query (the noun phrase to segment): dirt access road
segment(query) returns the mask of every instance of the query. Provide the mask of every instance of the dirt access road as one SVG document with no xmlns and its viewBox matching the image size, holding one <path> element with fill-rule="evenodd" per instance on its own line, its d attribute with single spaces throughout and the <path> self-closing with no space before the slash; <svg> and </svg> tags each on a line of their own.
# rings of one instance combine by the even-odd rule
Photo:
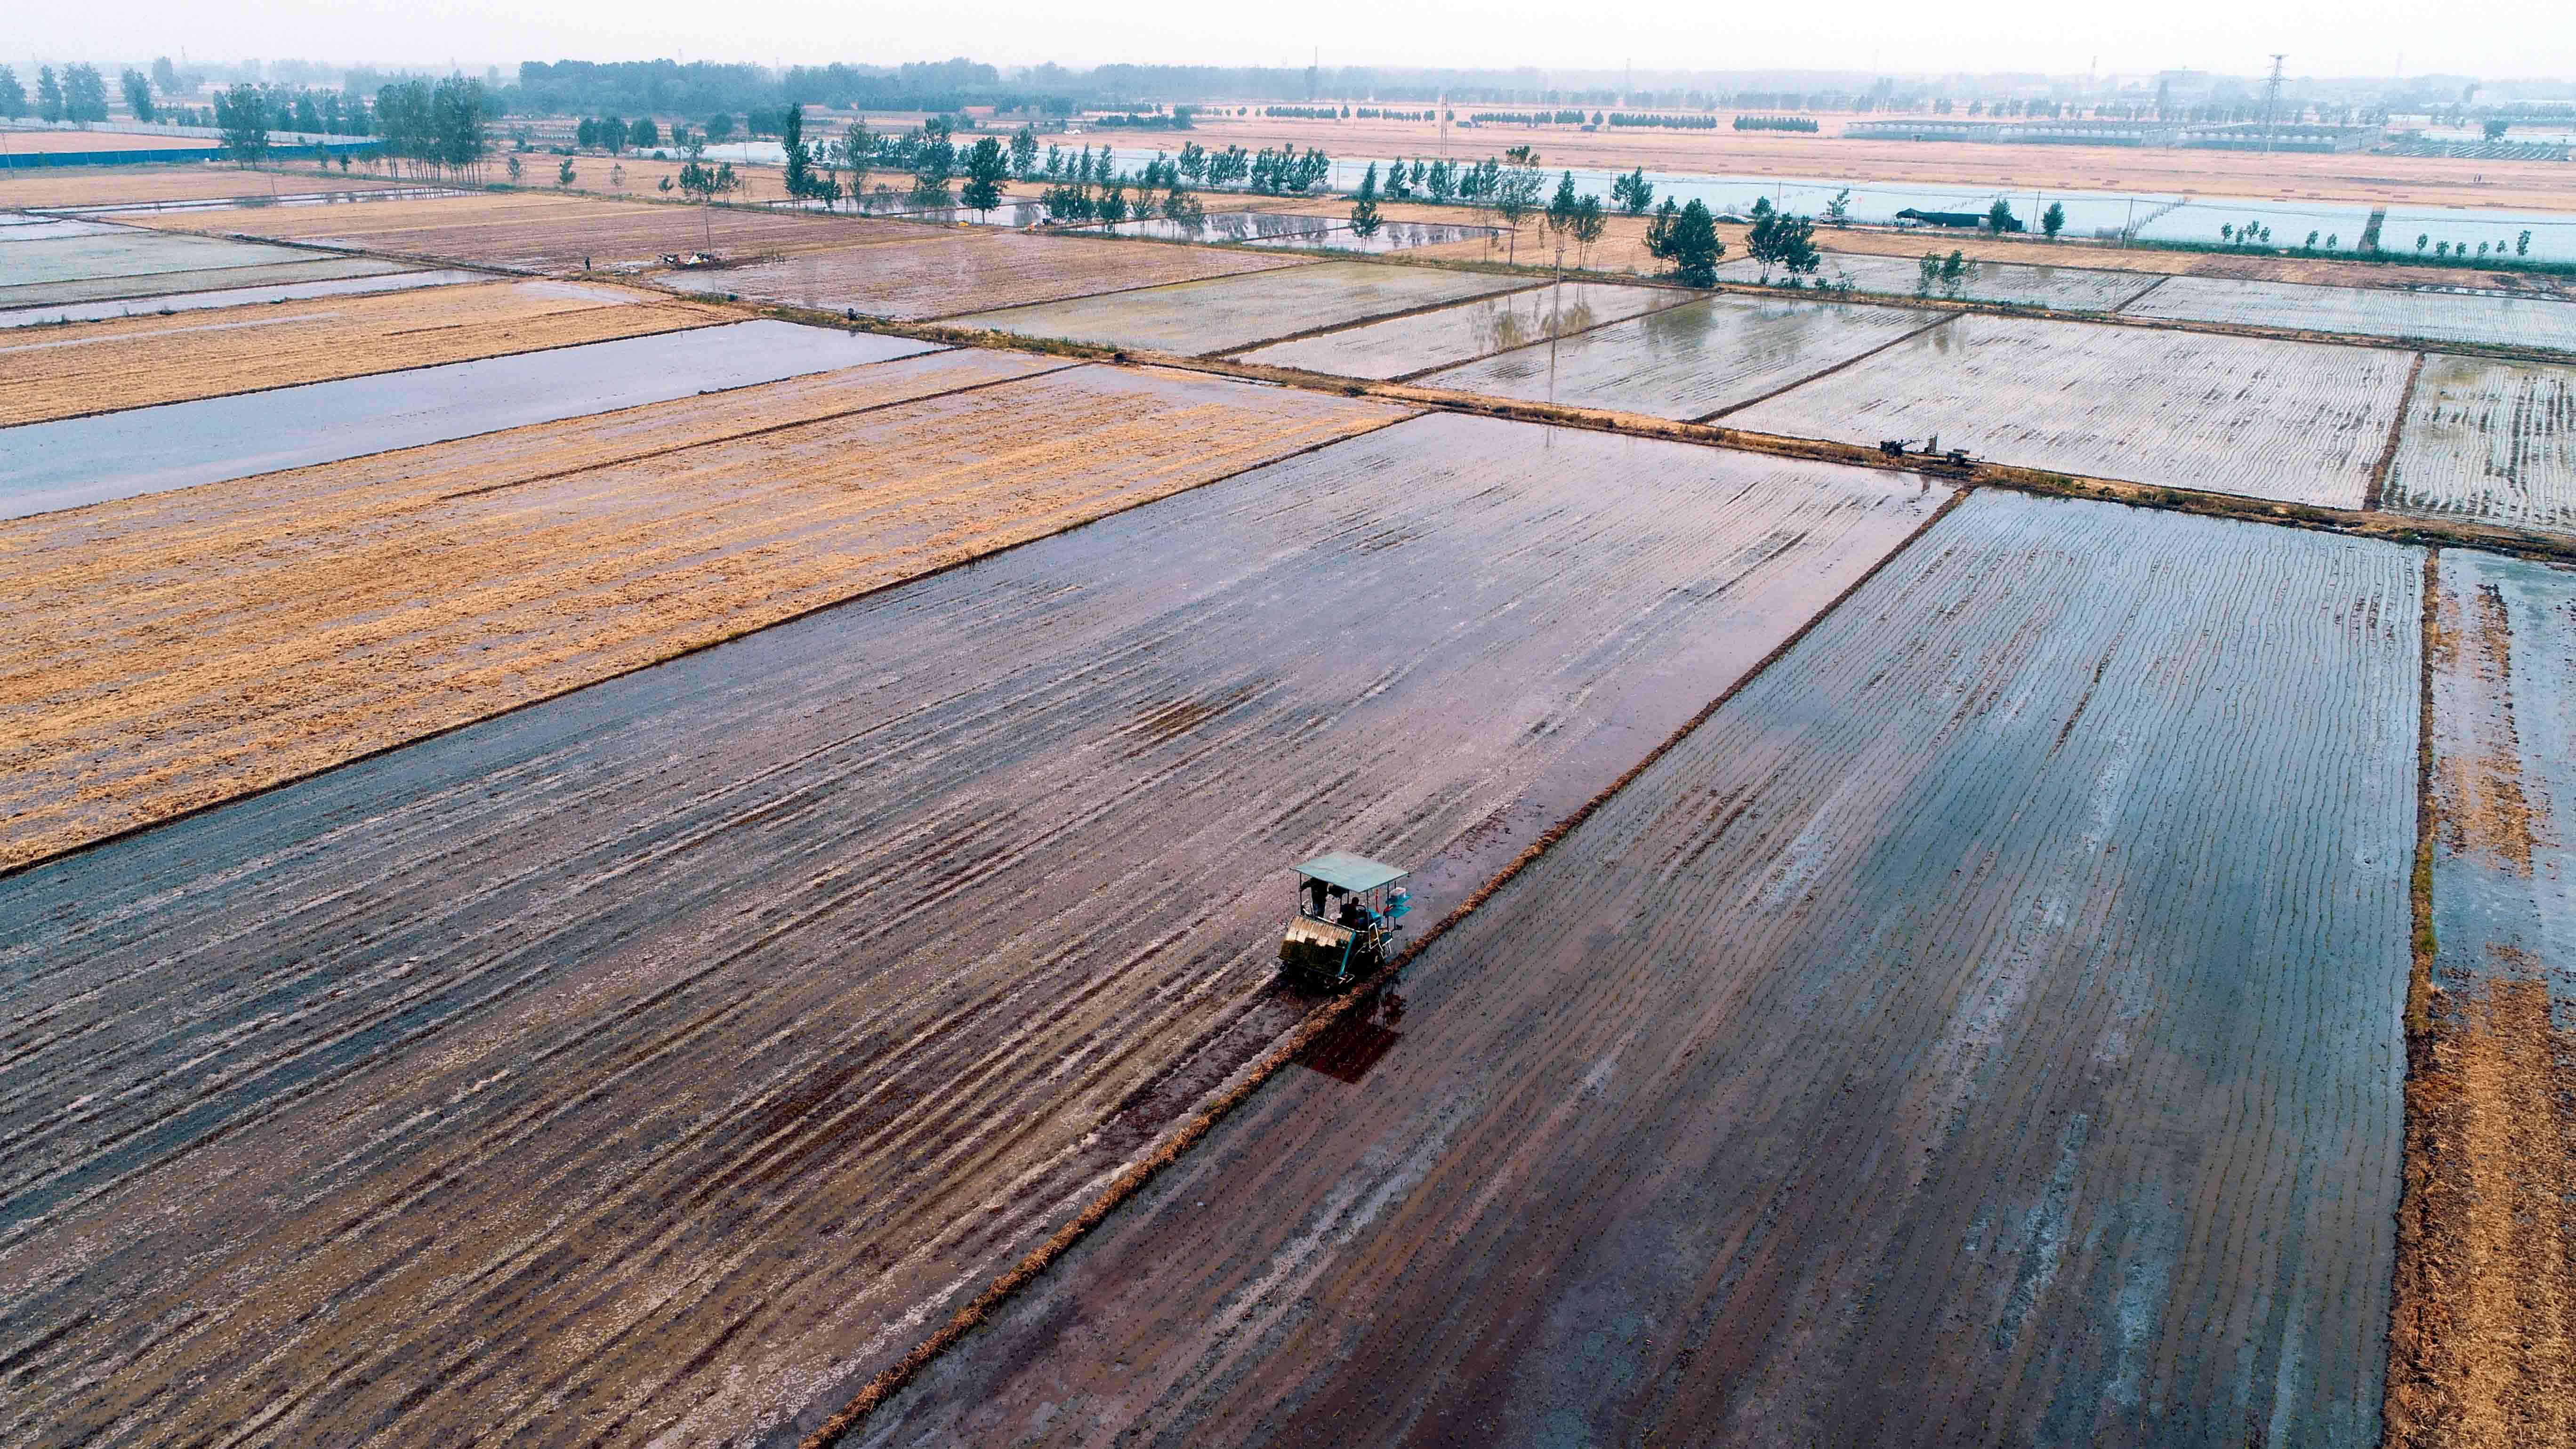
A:
<svg viewBox="0 0 2576 1449">
<path fill-rule="evenodd" d="M 1176 1444 L 2377 1445 L 2397 1201 L 2422 555 L 2389 545 L 2099 505 L 1980 493 L 1945 518 L 1702 726 L 1411 966 L 1372 1018 L 1274 1081 L 860 1429 L 866 1445 Z"/>
</svg>

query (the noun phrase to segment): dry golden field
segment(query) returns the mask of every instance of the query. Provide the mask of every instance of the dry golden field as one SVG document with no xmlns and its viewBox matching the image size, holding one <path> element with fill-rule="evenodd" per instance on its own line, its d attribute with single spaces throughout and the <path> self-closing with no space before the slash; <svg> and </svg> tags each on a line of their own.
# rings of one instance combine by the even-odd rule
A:
<svg viewBox="0 0 2576 1449">
<path fill-rule="evenodd" d="M 63 131 L 0 130 L 0 154 L 45 154 L 161 150 L 213 150 L 219 143 L 212 138 L 181 135 L 143 134 L 85 130 Z"/>
<path fill-rule="evenodd" d="M 1405 415 L 1380 404 L 984 351 L 957 351 L 0 523 L 0 589 L 18 603 L 0 677 L 0 866 L 46 855 L 587 684 L 917 574 L 1048 533 Z"/>
<path fill-rule="evenodd" d="M 225 309 L 16 330 L 0 341 L 0 427 L 654 333 L 738 320 L 729 313 L 655 293 L 550 281 L 502 281 L 384 294 L 310 299 L 248 309 Z"/>
<path fill-rule="evenodd" d="M 199 201 L 248 196 L 295 195 L 343 191 L 371 191 L 411 184 L 357 175 L 298 173 L 291 170 L 251 170 L 210 163 L 166 163 L 111 167 L 50 167 L 0 170 L 0 209 L 123 205 L 159 201 Z"/>
</svg>

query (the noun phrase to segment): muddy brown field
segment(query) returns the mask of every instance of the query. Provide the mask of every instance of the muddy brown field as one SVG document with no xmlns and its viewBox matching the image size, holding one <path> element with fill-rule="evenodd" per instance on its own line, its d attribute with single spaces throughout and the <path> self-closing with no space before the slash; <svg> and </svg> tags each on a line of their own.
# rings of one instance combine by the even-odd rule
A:
<svg viewBox="0 0 2576 1449">
<path fill-rule="evenodd" d="M 2096 505 L 1975 494 L 1748 686 L 1221 1125 L 844 1441 L 874 1446 L 1187 1444 L 2370 1445 L 2377 1443 L 2398 1180 L 2421 554 L 2394 546 Z"/>
<path fill-rule="evenodd" d="M 0 524 L 0 580 L 21 605 L 0 686 L 0 865 L 35 858 L 499 712 L 1403 416 L 1400 411 L 1312 394 L 1086 368 L 1012 354 L 956 351 Z"/>
<path fill-rule="evenodd" d="M 1089 237 L 1029 235 L 974 226 L 940 228 L 907 222 L 904 236 L 867 246 L 801 252 L 780 260 L 747 266 L 664 275 L 662 284 L 679 290 L 733 295 L 752 300 L 908 321 L 1301 265 L 1304 259 L 1205 247 L 1164 245 Z"/>
<path fill-rule="evenodd" d="M 739 1442 L 801 1431 L 1052 1229 L 1304 1009 L 1273 986 L 1286 863 L 1333 842 L 1416 864 L 1422 918 L 1436 917 L 1634 762 L 1930 518 L 1950 494 L 1917 478 L 1475 419 L 1424 416 L 0 881 L 13 1068 L 0 1098 L 0 1352 L 13 1366 L 0 1432 L 10 1443 L 119 1445 L 234 1433 L 407 1445 L 578 1432 L 603 1444 Z M 906 475 L 933 476 L 934 442 L 973 453 L 976 428 L 927 429 Z M 1075 455 L 1101 452 L 1033 407 L 1008 414 Z"/>
<path fill-rule="evenodd" d="M 738 320 L 734 315 L 653 292 L 548 281 L 502 281 L 375 295 L 309 299 L 243 309 L 220 309 L 9 331 L 0 337 L 0 427 L 675 330 Z"/>
<path fill-rule="evenodd" d="M 2430 758 L 2429 1000 L 2415 1045 L 2409 1092 L 2408 1200 L 2402 1215 L 2388 1410 L 2390 1442 L 2412 1449 L 2484 1449 L 2569 1442 L 2576 1434 L 2576 1064 L 2576 850 L 2568 824 L 2576 811 L 2576 572 L 2449 549 L 2439 556 L 2437 600 L 2428 621 Z"/>
</svg>

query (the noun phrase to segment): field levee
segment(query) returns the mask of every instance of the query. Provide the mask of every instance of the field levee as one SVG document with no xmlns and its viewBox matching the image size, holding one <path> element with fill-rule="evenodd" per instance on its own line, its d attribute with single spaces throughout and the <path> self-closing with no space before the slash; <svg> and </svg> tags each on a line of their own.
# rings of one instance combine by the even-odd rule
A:
<svg viewBox="0 0 2576 1449">
<path fill-rule="evenodd" d="M 1274 952 L 1297 858 L 1336 845 L 1417 866 L 1417 921 L 1434 919 L 1620 775 L 1933 518 L 1953 494 L 1918 477 L 1455 416 L 1406 421 L 0 880 L 0 964 L 14 1057 L 0 1103 L 0 1348 L 13 1369 L 0 1440 L 167 1443 L 229 1431 L 402 1445 L 564 1434 L 611 1444 L 795 1437 L 1065 1219 L 1307 1008 L 1275 986 Z M 986 432 L 937 430 L 962 468 Z"/>
<path fill-rule="evenodd" d="M 2378 1444 L 2398 1178 L 2422 555 L 2393 545 L 2095 504 L 1980 492 L 1943 519 L 1662 758 L 1405 969 L 1375 1004 L 1260 1092 L 849 1436 L 859 1443 L 1583 1444 Z"/>
</svg>

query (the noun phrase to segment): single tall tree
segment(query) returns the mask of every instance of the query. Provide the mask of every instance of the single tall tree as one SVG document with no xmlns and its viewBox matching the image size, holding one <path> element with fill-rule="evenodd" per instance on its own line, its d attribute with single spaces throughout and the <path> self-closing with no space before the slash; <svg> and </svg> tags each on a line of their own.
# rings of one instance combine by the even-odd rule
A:
<svg viewBox="0 0 2576 1449">
<path fill-rule="evenodd" d="M 137 121 L 150 123 L 156 119 L 157 112 L 150 83 L 142 72 L 129 68 L 123 71 L 120 79 L 123 93 L 128 108 Z"/>
<path fill-rule="evenodd" d="M 1032 179 L 1036 165 L 1038 142 L 1032 125 L 1025 124 L 1012 136 L 1009 146 L 1009 163 L 1012 176 L 1023 181 Z M 1199 150 L 1194 145 L 1186 150 Z"/>
<path fill-rule="evenodd" d="M 1749 254 L 1762 266 L 1762 279 L 1767 282 L 1773 266 L 1785 268 L 1793 277 L 1815 272 L 1822 259 L 1812 242 L 1813 222 L 1811 218 L 1774 212 L 1755 219 L 1747 237 Z"/>
<path fill-rule="evenodd" d="M 997 138 L 987 136 L 977 140 L 967 153 L 964 172 L 966 179 L 960 198 L 967 208 L 987 214 L 1001 202 L 1003 183 L 1009 179 L 1011 170 L 1009 156 L 1002 142 Z"/>
<path fill-rule="evenodd" d="M 1615 179 L 1612 190 L 1612 199 L 1625 214 L 1632 216 L 1642 215 L 1653 205 L 1654 187 L 1644 178 L 1641 166 L 1628 174 Z"/>
<path fill-rule="evenodd" d="M 1578 269 L 1588 266 L 1588 251 L 1606 232 L 1607 212 L 1600 196 L 1586 193 L 1577 203 L 1569 230 L 1578 247 Z"/>
<path fill-rule="evenodd" d="M 2057 239 L 2065 224 L 2066 217 L 2062 204 L 2052 201 L 2042 214 L 2040 221 L 2042 231 L 2049 240 Z M 2315 234 L 2311 233 L 2311 245 Z"/>
<path fill-rule="evenodd" d="M 1505 152 L 1510 165 L 1501 167 L 1494 181 L 1490 202 L 1494 212 L 1511 229 L 1506 261 L 1516 263 L 1517 228 L 1536 208 L 1544 182 L 1536 163 L 1539 157 L 1532 147 L 1519 146 Z"/>
<path fill-rule="evenodd" d="M 846 129 L 840 144 L 841 163 L 852 173 L 850 188 L 855 210 L 865 192 L 870 167 L 878 152 L 879 142 L 861 119 L 854 119 Z"/>
<path fill-rule="evenodd" d="M 65 105 L 62 87 L 52 67 L 44 66 L 39 69 L 37 92 L 37 111 L 40 118 L 48 122 L 59 122 L 65 118 Z"/>
<path fill-rule="evenodd" d="M 1694 199 L 1672 216 L 1666 242 L 1669 260 L 1673 263 L 1677 278 L 1687 285 L 1703 287 L 1714 285 L 1716 265 L 1725 252 L 1725 246 L 1716 235 L 1713 216 L 1702 201 Z"/>
<path fill-rule="evenodd" d="M 0 65 L 0 118 L 17 119 L 28 113 L 28 99 L 24 87 L 11 67 Z"/>
<path fill-rule="evenodd" d="M 1354 201 L 1349 217 L 1350 229 L 1363 240 L 1372 237 L 1380 230 L 1382 223 L 1378 202 L 1379 189 L 1378 168 L 1373 161 L 1368 167 Z"/>
<path fill-rule="evenodd" d="M 215 97 L 216 120 L 225 147 L 238 165 L 246 166 L 264 159 L 268 151 L 269 125 L 267 97 L 258 87 L 242 82 Z"/>
<path fill-rule="evenodd" d="M 65 116 L 75 123 L 98 123 L 107 120 L 109 111 L 105 82 L 99 70 L 92 64 L 76 64 L 66 68 L 62 82 Z"/>
<path fill-rule="evenodd" d="M 812 157 L 803 139 L 802 104 L 788 104 L 780 113 L 780 137 L 784 158 L 783 188 L 790 199 L 804 199 L 815 194 L 815 180 L 812 167 Z"/>
</svg>

